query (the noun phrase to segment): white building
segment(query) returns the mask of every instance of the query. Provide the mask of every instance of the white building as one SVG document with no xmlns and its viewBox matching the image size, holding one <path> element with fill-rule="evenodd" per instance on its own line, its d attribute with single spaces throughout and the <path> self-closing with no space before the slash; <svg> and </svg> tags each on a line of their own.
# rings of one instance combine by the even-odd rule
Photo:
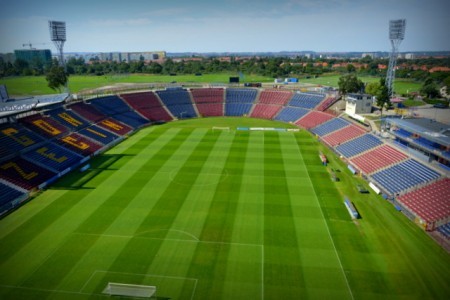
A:
<svg viewBox="0 0 450 300">
<path fill-rule="evenodd" d="M 345 111 L 348 115 L 365 114 L 371 113 L 373 101 L 373 97 L 371 95 L 365 94 L 349 94 L 347 95 L 346 104 L 346 109 Z"/>
</svg>

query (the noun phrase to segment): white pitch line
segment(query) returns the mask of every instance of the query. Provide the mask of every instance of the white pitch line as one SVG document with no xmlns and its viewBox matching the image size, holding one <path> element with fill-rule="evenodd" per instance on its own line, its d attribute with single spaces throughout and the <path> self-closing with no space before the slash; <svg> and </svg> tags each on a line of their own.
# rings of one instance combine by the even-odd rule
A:
<svg viewBox="0 0 450 300">
<path fill-rule="evenodd" d="M 264 300 L 264 245 L 261 245 L 261 249 L 262 263 L 261 270 L 262 268 L 261 281 L 262 285 L 261 292 L 261 299 Z"/>
<path fill-rule="evenodd" d="M 75 232 L 71 234 L 83 235 L 98 236 L 102 237 L 121 238 L 125 238 L 129 239 L 134 238 L 143 239 L 156 240 L 167 241 L 186 242 L 197 243 L 218 244 L 226 245 L 239 246 L 256 247 L 260 247 L 263 245 L 246 243 L 226 242 L 215 241 L 197 240 L 188 240 L 180 239 L 166 238 L 146 237 L 130 235 L 120 235 L 102 234 L 84 233 L 76 232 Z"/>
<path fill-rule="evenodd" d="M 306 172 L 308 176 L 308 179 L 310 183 L 313 188 L 314 194 L 322 216 L 322 219 L 326 226 L 327 232 L 332 244 L 341 269 L 343 275 L 351 298 L 353 300 L 354 298 L 353 294 L 348 281 L 347 277 L 343 268 L 343 266 L 333 239 L 330 232 L 328 224 L 325 218 L 321 204 L 319 202 L 318 197 L 311 179 L 309 175 L 309 172 L 306 166 L 305 164 L 305 166 Z M 300 156 L 303 162 L 304 162 L 303 156 L 300 149 L 297 143 L 297 147 L 299 151 Z"/>
</svg>

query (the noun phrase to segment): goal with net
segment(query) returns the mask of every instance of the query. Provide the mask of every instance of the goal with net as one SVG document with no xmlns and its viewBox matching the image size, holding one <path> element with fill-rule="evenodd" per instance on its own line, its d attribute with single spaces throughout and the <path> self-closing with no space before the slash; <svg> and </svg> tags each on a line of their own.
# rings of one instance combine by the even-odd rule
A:
<svg viewBox="0 0 450 300">
<path fill-rule="evenodd" d="M 150 298 L 156 294 L 156 286 L 140 285 L 109 282 L 103 291 L 103 293 L 112 296 L 124 296 L 131 297 Z"/>
<path fill-rule="evenodd" d="M 215 131 L 223 131 L 230 132 L 230 127 L 221 127 L 216 126 L 212 127 L 212 129 L 213 133 Z"/>
</svg>

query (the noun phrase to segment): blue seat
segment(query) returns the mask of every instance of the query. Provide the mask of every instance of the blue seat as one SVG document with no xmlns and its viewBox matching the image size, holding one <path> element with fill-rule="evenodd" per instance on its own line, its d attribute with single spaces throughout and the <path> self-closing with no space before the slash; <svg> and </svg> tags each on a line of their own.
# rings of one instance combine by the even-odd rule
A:
<svg viewBox="0 0 450 300">
<path fill-rule="evenodd" d="M 323 136 L 327 134 L 342 128 L 349 125 L 350 123 L 340 118 L 334 118 L 312 129 L 311 131 L 316 134 L 320 136 Z"/>
<path fill-rule="evenodd" d="M 257 95 L 257 90 L 255 89 L 244 89 L 232 88 L 228 88 L 227 90 L 226 88 L 225 98 L 225 102 L 228 103 L 236 103 L 234 102 L 243 103 L 254 103 L 256 99 Z"/>
<path fill-rule="evenodd" d="M 25 195 L 25 193 L 0 182 L 0 212 L 7 210 L 12 207 L 11 206 L 10 202 L 14 201 L 16 199 Z"/>
<path fill-rule="evenodd" d="M 252 103 L 226 103 L 225 106 L 225 115 L 228 116 L 239 116 L 248 115 L 253 105 Z"/>
<path fill-rule="evenodd" d="M 119 138 L 119 136 L 96 125 L 92 125 L 92 126 L 86 128 L 79 131 L 79 133 L 103 144 L 103 145 L 107 145 Z"/>
<path fill-rule="evenodd" d="M 409 159 L 405 161 L 373 174 L 370 176 L 386 190 L 392 194 L 398 193 L 415 186 L 429 182 L 440 177 L 439 173 L 429 168 L 413 159 Z"/>
<path fill-rule="evenodd" d="M 83 158 L 82 156 L 75 153 L 56 144 L 50 142 L 43 145 L 30 151 L 29 151 L 21 156 L 31 162 L 38 164 L 48 169 L 51 169 L 55 171 L 60 172 L 70 167 L 78 164 Z"/>
<path fill-rule="evenodd" d="M 300 107 L 308 109 L 312 109 L 318 105 L 324 100 L 326 95 L 322 94 L 310 93 L 305 93 L 299 92 L 294 94 L 290 101 L 288 105 L 291 106 Z"/>
<path fill-rule="evenodd" d="M 376 147 L 383 143 L 376 137 L 371 134 L 364 134 L 364 135 L 337 146 L 336 149 L 341 155 L 348 158 L 356 155 Z"/>
<path fill-rule="evenodd" d="M 285 122 L 294 122 L 296 121 L 308 113 L 310 110 L 298 107 L 284 107 L 278 114 L 278 115 L 273 119 Z"/>
</svg>

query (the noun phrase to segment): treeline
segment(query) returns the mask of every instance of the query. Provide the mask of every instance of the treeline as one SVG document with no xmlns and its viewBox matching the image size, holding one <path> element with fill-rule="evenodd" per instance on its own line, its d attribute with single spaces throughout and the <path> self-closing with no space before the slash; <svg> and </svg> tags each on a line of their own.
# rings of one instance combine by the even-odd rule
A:
<svg viewBox="0 0 450 300">
<path fill-rule="evenodd" d="M 346 74 L 351 73 L 363 76 L 385 76 L 387 70 L 379 67 L 388 65 L 388 60 L 366 57 L 356 60 L 316 58 L 318 59 L 310 59 L 303 57 L 290 58 L 286 57 L 254 57 L 242 59 L 232 57 L 228 60 L 217 58 L 189 58 L 176 60 L 169 58 L 162 62 L 147 62 L 143 60 L 130 62 L 121 62 L 101 61 L 97 58 L 86 61 L 82 58 L 70 58 L 66 63 L 66 68 L 68 75 L 94 75 L 101 76 L 107 74 L 126 74 L 133 73 L 167 75 L 174 74 L 220 73 L 222 72 L 252 74 L 275 78 L 280 77 L 299 77 L 318 76 L 328 73 Z M 431 76 L 436 82 L 442 82 L 444 78 L 448 76 L 448 72 L 438 72 L 432 73 L 417 68 L 425 65 L 428 69 L 435 66 L 450 67 L 450 58 L 427 58 L 410 60 L 398 59 L 397 66 L 403 66 L 396 71 L 396 78 L 408 78 L 423 82 Z M 56 60 L 46 64 L 39 61 L 28 62 L 23 60 L 17 59 L 14 63 L 6 62 L 0 56 L 0 77 L 27 75 L 45 75 L 51 67 L 58 64 Z"/>
</svg>

